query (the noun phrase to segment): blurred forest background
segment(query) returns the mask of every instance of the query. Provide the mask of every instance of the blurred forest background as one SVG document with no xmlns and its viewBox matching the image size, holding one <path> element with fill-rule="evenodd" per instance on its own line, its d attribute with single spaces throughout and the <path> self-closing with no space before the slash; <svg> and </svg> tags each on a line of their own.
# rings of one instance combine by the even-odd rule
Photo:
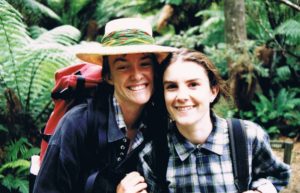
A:
<svg viewBox="0 0 300 193">
<path fill-rule="evenodd" d="M 222 76 L 230 82 L 234 96 L 235 106 L 232 101 L 228 104 L 224 101 L 214 110 L 226 117 L 238 117 L 252 120 L 262 125 L 273 139 L 288 138 L 295 142 L 300 139 L 300 0 L 218 0 L 212 1 L 198 0 L 37 0 L 0 0 L 0 193 L 17 192 L 28 193 L 28 178 L 31 154 L 39 154 L 40 132 L 44 127 L 53 107 L 50 95 L 54 82 L 54 74 L 57 69 L 80 62 L 74 56 L 72 49 L 76 46 L 99 40 L 103 34 L 105 23 L 112 19 L 123 17 L 139 17 L 146 18 L 152 23 L 156 40 L 159 44 L 180 47 L 192 48 L 206 53 L 220 69 Z"/>
</svg>

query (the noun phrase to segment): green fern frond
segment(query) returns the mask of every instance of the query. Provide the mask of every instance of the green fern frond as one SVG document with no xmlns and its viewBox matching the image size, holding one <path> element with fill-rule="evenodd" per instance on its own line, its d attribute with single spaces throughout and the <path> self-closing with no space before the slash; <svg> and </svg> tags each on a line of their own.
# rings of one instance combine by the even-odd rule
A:
<svg viewBox="0 0 300 193">
<path fill-rule="evenodd" d="M 27 139 L 22 137 L 17 141 L 14 140 L 9 142 L 9 143 L 5 148 L 5 160 L 9 162 L 14 161 L 23 156 L 32 146 L 28 141 Z"/>
<path fill-rule="evenodd" d="M 280 120 L 284 120 L 291 125 L 298 126 L 300 125 L 299 116 L 299 112 L 296 110 L 300 108 L 300 98 L 297 98 L 297 96 L 296 92 L 287 90 L 283 88 L 276 94 L 271 91 L 270 92 L 270 99 L 269 99 L 265 96 L 262 94 L 258 94 L 259 101 L 253 102 L 253 104 L 256 108 L 257 116 L 261 122 L 266 123 L 270 121 L 270 120 L 279 122 Z"/>
<path fill-rule="evenodd" d="M 44 33 L 39 37 L 36 39 L 35 43 L 38 44 L 56 43 L 67 46 L 76 44 L 79 40 L 81 35 L 80 31 L 76 28 L 72 26 L 68 25 L 64 25 L 64 26 L 57 27 L 52 30 L 49 31 Z"/>
<path fill-rule="evenodd" d="M 1 124 L 0 125 L 0 134 L 2 132 L 6 132 L 7 134 L 8 130 L 5 126 L 4 126 Z"/>
<path fill-rule="evenodd" d="M 22 159 L 20 159 L 15 161 L 9 162 L 8 162 L 4 164 L 0 167 L 0 173 L 2 173 L 6 170 L 11 169 L 24 168 L 29 169 L 30 165 L 30 161 Z"/>
<path fill-rule="evenodd" d="M 32 39 L 37 39 L 39 36 L 47 31 L 48 30 L 44 28 L 36 25 L 32 26 L 31 25 L 28 29 L 30 36 Z"/>
<path fill-rule="evenodd" d="M 26 27 L 22 21 L 22 16 L 9 4 L 5 0 L 0 0 L 0 45 L 1 49 L 5 50 L 5 52 L 1 52 L 0 61 L 1 68 L 0 69 L 0 79 L 2 80 L 2 84 L 6 86 L 15 89 L 19 96 L 19 91 L 16 87 L 18 84 L 16 77 L 17 77 L 16 72 L 22 58 L 22 54 L 27 51 L 23 49 L 31 42 L 31 39 L 26 31 Z"/>
<path fill-rule="evenodd" d="M 26 179 L 16 178 L 14 182 L 15 186 L 14 184 L 14 189 L 15 189 L 21 192 L 22 193 L 28 193 L 29 191 L 29 181 Z"/>
<path fill-rule="evenodd" d="M 7 0 L 7 2 L 14 6 L 22 15 L 26 17 L 26 20 L 29 25 L 38 23 L 40 24 L 46 19 L 50 20 L 50 19 L 58 23 L 61 23 L 61 18 L 53 11 L 44 5 L 34 0 Z"/>
<path fill-rule="evenodd" d="M 29 189 L 29 184 L 28 180 L 20 178 L 21 177 L 16 177 L 11 174 L 8 174 L 8 175 L 4 177 L 1 183 L 1 184 L 9 190 L 11 191 L 13 190 L 17 190 L 22 193 L 28 193 Z"/>
<path fill-rule="evenodd" d="M 209 18 L 205 19 L 199 27 L 199 31 L 201 34 L 201 38 L 197 40 L 205 45 L 210 46 L 212 46 L 224 41 L 224 24 L 225 20 L 224 15 L 224 11 L 220 10 L 202 10 L 204 11 L 200 11 L 195 15 L 198 16 L 202 16 L 207 17 Z"/>
<path fill-rule="evenodd" d="M 195 17 L 203 16 L 214 17 L 220 18 L 224 17 L 224 12 L 220 10 L 214 10 L 208 9 L 210 10 L 202 10 L 197 13 L 196 13 Z"/>
<path fill-rule="evenodd" d="M 284 35 L 287 39 L 286 42 L 292 45 L 298 45 L 300 42 L 300 22 L 292 19 L 289 19 L 280 25 L 275 31 L 278 34 Z"/>
<path fill-rule="evenodd" d="M 46 44 L 46 47 L 40 46 L 35 46 L 34 51 L 33 49 L 29 56 L 28 54 L 26 59 L 22 65 L 21 69 L 23 76 L 19 76 L 20 87 L 25 88 L 21 94 L 23 98 L 26 98 L 25 104 L 25 108 L 26 112 L 30 112 L 31 115 L 35 120 L 39 114 L 43 111 L 46 104 L 51 100 L 50 93 L 54 85 L 54 75 L 56 70 L 69 65 L 75 61 L 75 56 L 66 51 L 65 47 L 55 44 Z"/>
<path fill-rule="evenodd" d="M 37 155 L 40 153 L 40 148 L 35 147 L 31 147 L 31 148 L 24 152 L 22 157 L 25 159 L 29 159 L 28 160 L 32 157 L 30 156 Z"/>
<path fill-rule="evenodd" d="M 57 69 L 70 65 L 75 62 L 75 56 L 67 50 L 67 46 L 76 44 L 79 40 L 81 35 L 79 30 L 71 26 L 65 25 L 46 32 L 39 36 L 36 40 L 32 40 L 28 34 L 26 27 L 22 21 L 21 15 L 14 8 L 4 1 L 0 0 L 1 4 L 0 11 L 0 45 L 3 49 L 0 56 L 0 81 L 6 88 L 10 88 L 17 93 L 18 98 L 22 105 L 22 109 L 35 120 L 39 122 L 38 117 L 45 117 L 40 113 L 49 112 L 46 108 L 50 108 L 49 103 L 51 101 L 50 94 L 54 84 L 54 74 Z M 5 107 L 5 101 L 1 100 L 1 107 Z M 1 94 L 3 91 L 4 87 L 0 88 Z"/>
<path fill-rule="evenodd" d="M 277 75 L 275 80 L 273 81 L 279 82 L 286 81 L 284 80 L 289 80 L 291 75 L 291 71 L 289 67 L 290 66 L 284 66 L 276 68 L 276 75 Z"/>
</svg>

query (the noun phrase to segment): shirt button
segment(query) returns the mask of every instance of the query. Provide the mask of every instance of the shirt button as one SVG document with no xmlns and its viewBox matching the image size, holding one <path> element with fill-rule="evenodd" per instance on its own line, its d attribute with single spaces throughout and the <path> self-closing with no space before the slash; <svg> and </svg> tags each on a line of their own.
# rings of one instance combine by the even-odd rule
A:
<svg viewBox="0 0 300 193">
<path fill-rule="evenodd" d="M 124 150 L 125 148 L 124 144 L 123 146 L 122 144 L 120 147 L 121 150 Z"/>
<path fill-rule="evenodd" d="M 123 156 L 124 156 L 124 152 L 121 152 L 120 155 Z"/>
<path fill-rule="evenodd" d="M 126 144 L 127 140 L 126 138 L 125 138 L 123 138 L 123 142 L 125 142 Z"/>
<path fill-rule="evenodd" d="M 197 149 L 201 149 L 201 144 L 199 144 L 195 147 L 197 147 Z"/>
<path fill-rule="evenodd" d="M 118 156 L 117 161 L 120 162 L 121 160 L 120 156 L 119 158 Z"/>
</svg>

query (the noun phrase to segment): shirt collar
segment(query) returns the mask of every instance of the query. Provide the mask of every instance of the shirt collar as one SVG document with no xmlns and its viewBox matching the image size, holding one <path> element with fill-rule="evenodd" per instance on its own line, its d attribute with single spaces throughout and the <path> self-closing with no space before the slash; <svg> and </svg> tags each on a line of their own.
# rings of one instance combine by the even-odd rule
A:
<svg viewBox="0 0 300 193">
<path fill-rule="evenodd" d="M 116 119 L 117 124 L 119 129 L 126 128 L 126 126 L 122 112 L 119 104 L 114 96 L 112 98 L 112 102 L 113 106 Z"/>
<path fill-rule="evenodd" d="M 125 137 L 126 126 L 122 112 L 119 104 L 114 96 L 112 95 L 109 100 L 109 108 L 108 127 L 108 142 L 113 142 L 121 139 Z M 136 128 L 141 131 L 145 128 L 146 128 L 146 126 L 142 121 L 138 121 L 137 126 Z M 141 139 L 141 134 L 139 134 L 139 135 Z M 143 117 L 143 116 L 144 115 L 140 116 Z M 143 119 L 138 119 L 141 120 Z"/>
<path fill-rule="evenodd" d="M 221 155 L 222 155 L 224 150 L 224 146 L 228 143 L 228 138 L 227 133 L 228 127 L 225 119 L 223 119 L 217 116 L 213 113 L 211 113 L 211 115 L 213 123 L 213 128 L 205 143 L 200 146 L 201 145 L 195 145 L 190 142 L 181 135 L 175 125 L 175 123 L 171 130 L 170 137 L 171 142 L 174 144 L 175 150 L 177 153 L 180 159 L 183 161 L 191 155 L 197 148 L 200 149 L 204 149 L 216 154 Z"/>
</svg>

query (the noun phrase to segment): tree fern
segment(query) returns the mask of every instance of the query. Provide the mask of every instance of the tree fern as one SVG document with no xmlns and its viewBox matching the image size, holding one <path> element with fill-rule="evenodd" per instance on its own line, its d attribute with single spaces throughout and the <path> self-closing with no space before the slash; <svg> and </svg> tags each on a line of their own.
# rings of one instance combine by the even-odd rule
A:
<svg viewBox="0 0 300 193">
<path fill-rule="evenodd" d="M 36 25 L 32 25 L 34 26 L 30 26 L 28 29 L 30 36 L 32 39 L 36 39 L 41 35 L 47 31 L 48 30 L 44 28 Z"/>
<path fill-rule="evenodd" d="M 51 21 L 57 24 L 61 24 L 61 18 L 53 11 L 49 8 L 37 1 L 33 0 L 7 0 L 8 4 L 9 3 L 16 9 L 26 18 L 25 20 L 27 25 L 31 26 L 33 24 L 37 24 L 41 25 L 45 23 L 45 21 L 49 22 Z"/>
<path fill-rule="evenodd" d="M 80 32 L 75 28 L 71 26 L 62 26 L 46 32 L 42 34 L 34 40 L 29 37 L 27 29 L 22 20 L 21 16 L 14 8 L 4 1 L 0 0 L 1 5 L 0 10 L 0 40 L 0 46 L 5 49 L 1 50 L 0 63 L 1 67 L 0 76 L 1 85 L 3 85 L 0 90 L 2 94 L 5 89 L 10 89 L 16 93 L 21 105 L 22 112 L 30 116 L 32 120 L 39 121 L 36 116 L 40 116 L 41 112 L 45 112 L 45 108 L 49 108 L 50 92 L 54 84 L 54 72 L 60 68 L 71 64 L 76 61 L 73 54 L 67 51 L 67 47 L 76 43 L 77 43 L 80 37 Z M 29 123 L 18 123 L 30 128 Z M 4 103 L 5 101 L 1 101 L 0 103 Z M 4 108 L 4 104 L 0 105 Z"/>
<path fill-rule="evenodd" d="M 30 44 L 31 40 L 27 33 L 26 28 L 22 21 L 22 16 L 10 5 L 3 0 L 0 0 L 0 45 L 3 50 L 1 52 L 0 63 L 1 67 L 0 71 L 0 75 L 2 82 L 2 84 L 13 89 L 17 92 L 20 98 L 20 92 L 16 85 L 18 85 L 17 76 L 17 71 L 19 63 L 20 63 L 21 57 L 26 52 L 23 48 Z"/>
<path fill-rule="evenodd" d="M 44 44 L 42 45 L 49 43 L 53 44 L 56 43 L 60 45 L 63 45 L 68 46 L 73 45 L 77 43 L 79 39 L 81 34 L 80 33 L 77 29 L 69 25 L 65 25 L 63 26 L 57 27 L 50 31 L 46 32 L 42 34 L 36 39 L 35 43 L 38 44 Z"/>
<path fill-rule="evenodd" d="M 278 26 L 276 30 L 275 30 L 277 34 L 280 34 L 285 36 L 286 38 L 286 42 L 291 45 L 299 45 L 300 43 L 300 22 L 293 19 L 290 19 L 286 21 L 279 26 Z"/>
<path fill-rule="evenodd" d="M 26 89 L 22 93 L 26 99 L 25 104 L 25 108 L 28 113 L 29 111 L 34 118 L 42 111 L 43 111 L 49 100 L 51 100 L 50 96 L 50 92 L 54 85 L 54 72 L 58 69 L 66 65 L 62 64 L 68 64 L 75 59 L 66 54 L 62 46 L 53 45 L 52 49 L 49 45 L 46 48 L 40 47 L 32 52 L 24 62 L 22 68 L 25 76 L 21 77 L 23 84 L 19 85 Z"/>
</svg>

